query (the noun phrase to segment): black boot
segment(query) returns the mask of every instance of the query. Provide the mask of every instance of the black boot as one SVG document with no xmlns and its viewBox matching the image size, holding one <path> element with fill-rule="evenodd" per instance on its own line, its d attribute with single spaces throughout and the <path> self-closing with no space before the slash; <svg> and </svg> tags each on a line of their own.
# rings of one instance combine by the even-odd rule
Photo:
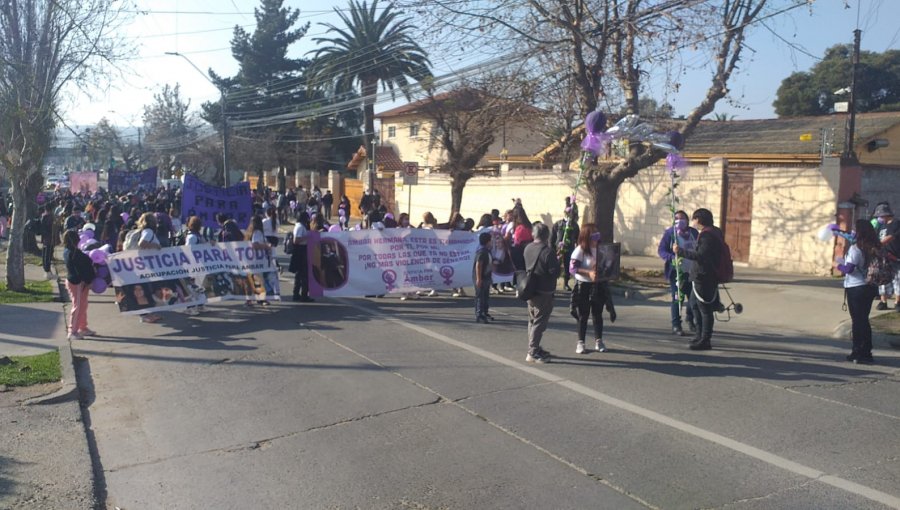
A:
<svg viewBox="0 0 900 510">
<path fill-rule="evenodd" d="M 702 340 L 698 342 L 691 342 L 688 349 L 697 351 L 706 350 L 711 350 L 711 342 L 708 340 Z"/>
</svg>

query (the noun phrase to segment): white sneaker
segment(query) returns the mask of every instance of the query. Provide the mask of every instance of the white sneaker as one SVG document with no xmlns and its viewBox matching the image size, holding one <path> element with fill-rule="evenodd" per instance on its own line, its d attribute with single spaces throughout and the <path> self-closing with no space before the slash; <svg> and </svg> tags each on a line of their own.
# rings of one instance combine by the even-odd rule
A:
<svg viewBox="0 0 900 510">
<path fill-rule="evenodd" d="M 427 296 L 432 297 L 434 297 L 438 295 L 438 292 L 434 289 L 433 289 L 428 292 Z"/>
<path fill-rule="evenodd" d="M 585 351 L 585 343 L 583 342 L 578 342 L 576 348 L 576 354 L 583 354 Z"/>
<path fill-rule="evenodd" d="M 538 353 L 533 355 L 528 353 L 526 357 L 526 362 L 531 363 L 535 363 L 539 364 L 550 363 L 550 356 L 545 353 Z"/>
<path fill-rule="evenodd" d="M 79 335 L 83 337 L 90 336 L 97 336 L 96 332 L 90 329 L 84 329 L 79 332 Z"/>
<path fill-rule="evenodd" d="M 185 312 L 187 315 L 194 316 L 199 315 L 199 311 L 195 308 L 191 307 L 193 308 L 187 308 L 186 307 Z"/>
<path fill-rule="evenodd" d="M 81 334 L 77 333 L 71 333 L 67 336 L 69 341 L 76 340 L 81 340 L 84 338 Z"/>
<path fill-rule="evenodd" d="M 401 301 L 405 301 L 409 298 L 405 295 L 402 295 L 400 298 Z"/>
<path fill-rule="evenodd" d="M 458 292 L 454 292 L 450 295 L 455 298 L 457 297 L 461 297 L 464 295 Z"/>
<path fill-rule="evenodd" d="M 601 339 L 597 339 L 596 342 L 595 348 L 597 352 L 607 352 L 607 348 L 604 343 Z"/>
<path fill-rule="evenodd" d="M 421 296 L 426 295 L 428 294 L 424 291 L 421 290 L 417 291 L 415 293 L 416 296 Z"/>
</svg>

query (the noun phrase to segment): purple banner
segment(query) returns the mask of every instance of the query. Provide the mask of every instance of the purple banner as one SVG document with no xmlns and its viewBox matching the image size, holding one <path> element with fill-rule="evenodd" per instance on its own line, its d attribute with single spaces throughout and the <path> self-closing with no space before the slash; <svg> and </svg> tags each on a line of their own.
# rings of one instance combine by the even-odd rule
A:
<svg viewBox="0 0 900 510">
<path fill-rule="evenodd" d="M 234 220 L 241 229 L 246 229 L 252 216 L 253 206 L 249 182 L 241 182 L 233 186 L 225 188 L 218 187 L 207 184 L 191 174 L 185 174 L 182 199 L 182 220 L 185 224 L 189 216 L 198 216 L 205 227 L 218 228 L 216 217 L 217 213 L 223 213 L 229 218 Z"/>
<path fill-rule="evenodd" d="M 132 172 L 124 170 L 117 170 L 113 169 L 109 171 L 108 182 L 108 189 L 110 193 L 118 194 L 139 191 L 150 191 L 156 189 L 157 185 L 157 167 L 152 167 L 145 170 L 136 172 Z"/>
</svg>

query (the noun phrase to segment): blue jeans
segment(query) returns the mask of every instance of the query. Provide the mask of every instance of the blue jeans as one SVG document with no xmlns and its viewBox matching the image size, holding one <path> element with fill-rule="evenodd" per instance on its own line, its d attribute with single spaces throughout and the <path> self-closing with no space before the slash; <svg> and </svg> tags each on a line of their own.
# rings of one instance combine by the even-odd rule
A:
<svg viewBox="0 0 900 510">
<path fill-rule="evenodd" d="M 670 282 L 670 294 L 672 298 L 671 305 L 671 322 L 673 328 L 682 326 L 682 320 L 680 312 L 682 304 L 678 301 L 676 279 L 676 273 L 674 269 L 670 272 L 669 284 Z M 682 279 L 681 284 L 682 292 L 685 297 L 685 303 L 688 303 L 686 307 L 686 319 L 688 323 L 694 323 L 694 313 L 692 308 L 688 302 L 691 292 L 691 287 L 687 274 L 682 274 Z"/>
<path fill-rule="evenodd" d="M 492 285 L 492 282 L 488 280 L 482 280 L 482 284 L 481 287 L 475 287 L 475 310 L 476 318 L 488 316 L 489 311 L 489 292 Z"/>
</svg>

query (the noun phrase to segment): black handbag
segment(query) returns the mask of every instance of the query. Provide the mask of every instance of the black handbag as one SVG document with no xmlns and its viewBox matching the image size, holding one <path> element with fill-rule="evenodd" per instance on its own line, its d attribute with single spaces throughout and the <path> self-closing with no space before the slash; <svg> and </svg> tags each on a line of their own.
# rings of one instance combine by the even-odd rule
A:
<svg viewBox="0 0 900 510">
<path fill-rule="evenodd" d="M 285 254 L 290 255 L 293 253 L 294 247 L 294 240 L 293 233 L 288 233 L 285 237 L 285 242 L 283 248 Z"/>
<path fill-rule="evenodd" d="M 530 269 L 526 271 L 524 270 L 519 270 L 515 271 L 517 296 L 521 300 L 526 301 L 531 299 L 536 293 L 537 279 L 533 277 L 533 273 L 540 258 L 546 246 L 539 252 L 539 253 Z"/>
</svg>

